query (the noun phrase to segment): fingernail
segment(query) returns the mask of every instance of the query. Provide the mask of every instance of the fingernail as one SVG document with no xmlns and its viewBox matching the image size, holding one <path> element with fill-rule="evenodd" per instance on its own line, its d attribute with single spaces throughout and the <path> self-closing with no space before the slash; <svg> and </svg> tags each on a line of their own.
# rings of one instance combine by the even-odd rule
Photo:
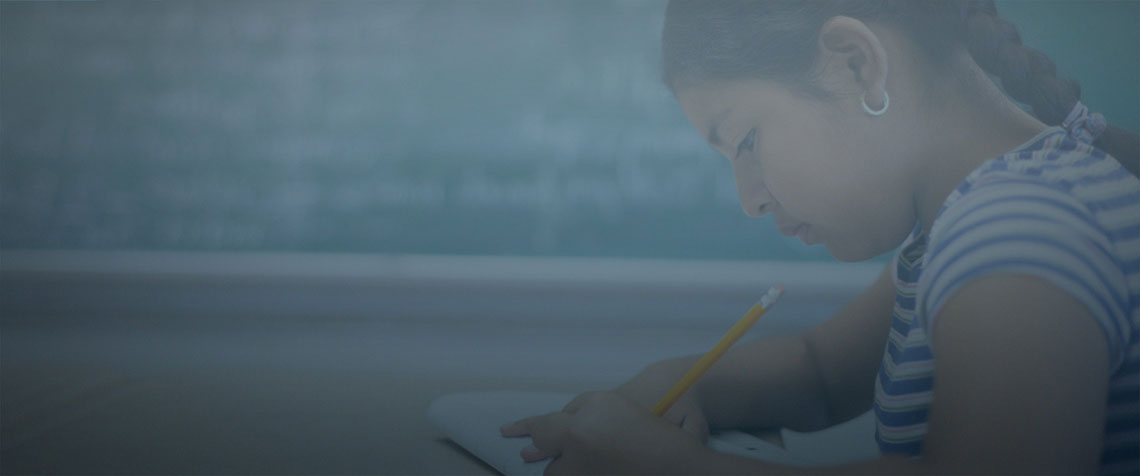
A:
<svg viewBox="0 0 1140 476">
<path fill-rule="evenodd" d="M 521 453 L 522 456 L 525 461 L 530 462 L 542 459 L 542 455 L 541 454 L 537 447 L 532 444 L 524 448 Z"/>
</svg>

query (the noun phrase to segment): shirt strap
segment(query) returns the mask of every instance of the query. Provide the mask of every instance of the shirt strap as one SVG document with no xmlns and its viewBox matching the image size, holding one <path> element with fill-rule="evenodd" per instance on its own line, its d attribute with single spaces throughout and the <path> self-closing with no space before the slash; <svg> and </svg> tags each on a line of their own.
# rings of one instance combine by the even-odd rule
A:
<svg viewBox="0 0 1140 476">
<path fill-rule="evenodd" d="M 1104 132 L 1107 127 L 1107 122 L 1104 116 L 1099 113 L 1089 113 L 1089 109 L 1083 103 L 1078 100 L 1066 118 L 1061 125 L 1068 133 L 1073 138 L 1087 144 L 1091 144 Z"/>
</svg>

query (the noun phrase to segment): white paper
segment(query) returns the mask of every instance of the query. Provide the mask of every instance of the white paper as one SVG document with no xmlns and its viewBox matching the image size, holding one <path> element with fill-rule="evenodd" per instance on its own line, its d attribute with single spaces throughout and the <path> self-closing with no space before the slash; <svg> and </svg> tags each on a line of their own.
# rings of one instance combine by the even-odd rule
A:
<svg viewBox="0 0 1140 476">
<path fill-rule="evenodd" d="M 521 449 L 531 443 L 529 437 L 507 438 L 501 436 L 499 429 L 503 424 L 527 417 L 561 410 L 576 395 L 570 393 L 501 391 L 451 394 L 437 398 L 429 407 L 429 417 L 433 423 L 458 444 L 503 474 L 510 476 L 541 475 L 550 460 L 525 463 L 520 456 Z M 707 446 L 718 451 L 746 456 L 787 465 L 804 466 L 831 464 L 838 458 L 851 459 L 858 455 L 849 450 L 822 455 L 815 451 L 812 443 L 820 435 L 807 433 L 784 432 L 784 438 L 791 436 L 793 444 L 787 450 L 747 433 L 736 431 L 728 431 L 711 434 Z M 862 437 L 866 434 L 865 421 L 856 421 L 844 428 L 846 433 L 824 435 L 831 446 L 842 447 L 841 440 L 851 435 Z M 876 455 L 862 455 L 872 459 Z M 866 448 L 865 444 L 857 447 Z"/>
</svg>

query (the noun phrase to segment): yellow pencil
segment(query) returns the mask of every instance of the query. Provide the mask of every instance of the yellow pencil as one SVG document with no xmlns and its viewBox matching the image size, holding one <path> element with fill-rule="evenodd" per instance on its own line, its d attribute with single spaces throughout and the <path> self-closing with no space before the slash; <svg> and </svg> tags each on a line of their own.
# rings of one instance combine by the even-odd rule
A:
<svg viewBox="0 0 1140 476">
<path fill-rule="evenodd" d="M 708 368 L 720 358 L 736 340 L 740 338 L 766 311 L 782 294 L 783 288 L 779 286 L 773 286 L 720 340 L 711 350 L 706 353 L 656 405 L 652 411 L 656 416 L 663 416 L 673 404 L 706 372 Z"/>
</svg>

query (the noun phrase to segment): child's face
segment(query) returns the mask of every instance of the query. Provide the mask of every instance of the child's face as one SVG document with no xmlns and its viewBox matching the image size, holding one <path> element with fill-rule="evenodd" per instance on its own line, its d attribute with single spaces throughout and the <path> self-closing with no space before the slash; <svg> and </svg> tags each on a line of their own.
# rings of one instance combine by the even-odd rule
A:
<svg viewBox="0 0 1140 476">
<path fill-rule="evenodd" d="M 740 201 L 746 215 L 759 218 L 770 211 L 782 234 L 799 236 L 807 244 L 823 243 L 838 260 L 851 261 L 868 259 L 893 249 L 915 224 L 913 200 L 907 188 L 907 166 L 896 158 L 902 153 L 894 142 L 877 138 L 888 137 L 892 126 L 886 116 L 872 117 L 863 112 L 858 97 L 838 107 L 796 95 L 772 83 L 753 79 L 685 88 L 676 92 L 679 102 L 689 120 L 706 140 L 732 164 Z M 710 138 L 710 128 L 715 127 L 715 135 Z"/>
</svg>

